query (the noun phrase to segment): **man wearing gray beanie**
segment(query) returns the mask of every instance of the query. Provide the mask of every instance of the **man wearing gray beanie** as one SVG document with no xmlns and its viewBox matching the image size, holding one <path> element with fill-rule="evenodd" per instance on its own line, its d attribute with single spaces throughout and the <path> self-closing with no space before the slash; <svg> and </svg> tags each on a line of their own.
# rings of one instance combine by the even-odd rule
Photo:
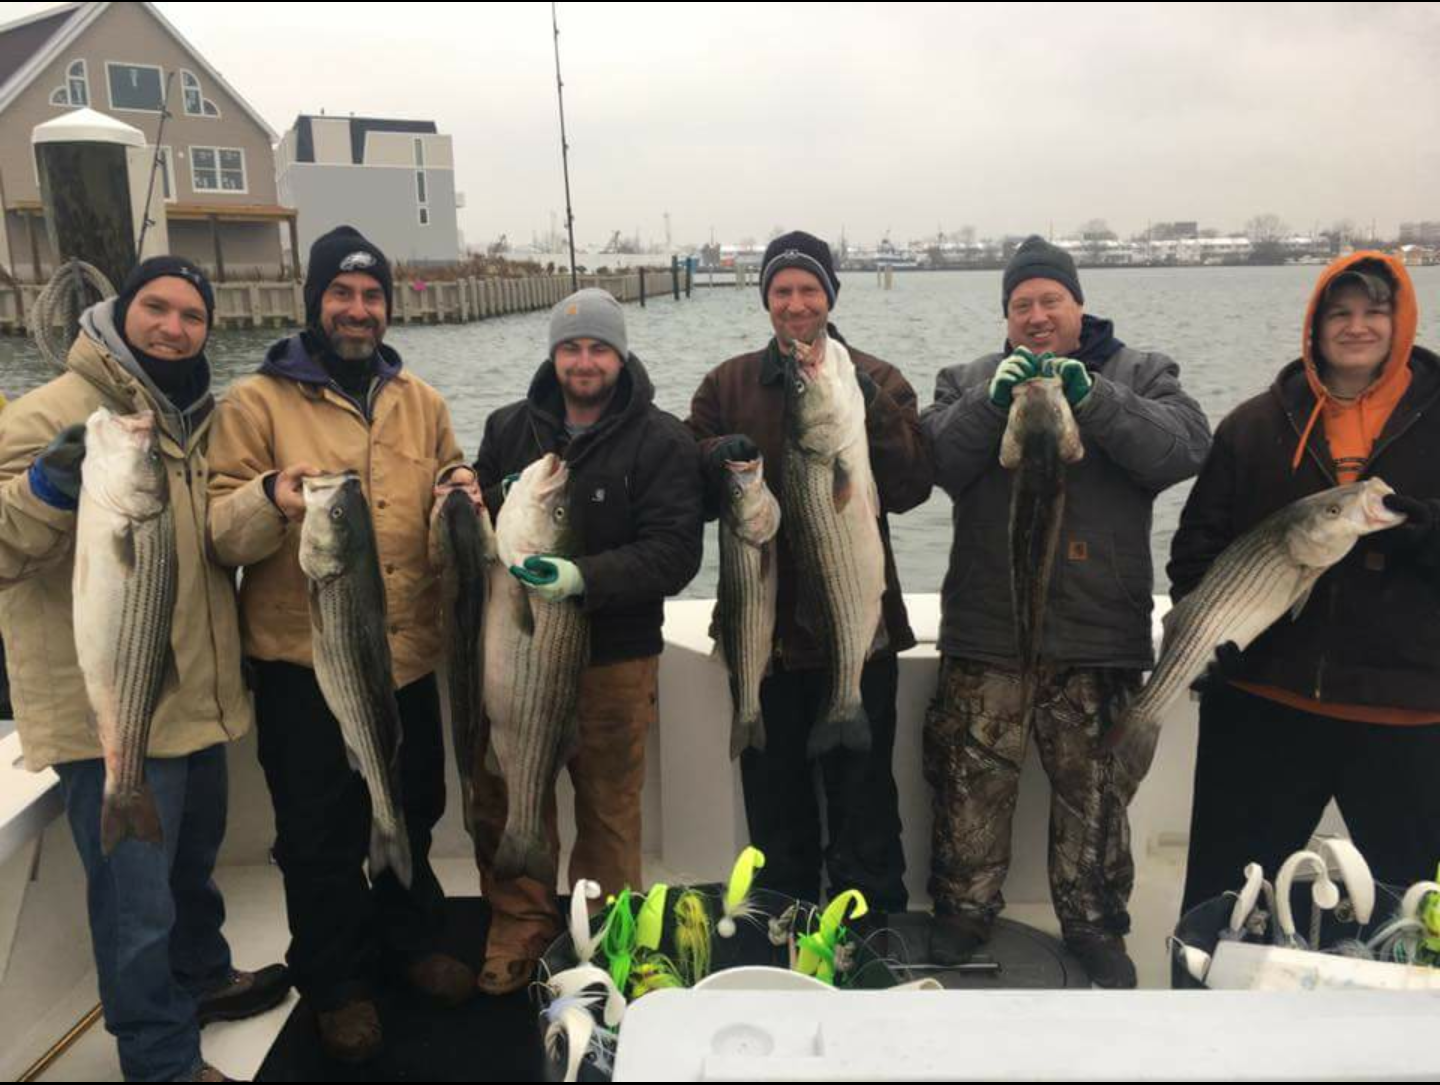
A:
<svg viewBox="0 0 1440 1085">
<path fill-rule="evenodd" d="M 489 414 L 475 467 L 489 510 L 499 512 L 511 479 L 545 454 L 557 453 L 569 469 L 568 521 L 580 538 L 579 556 L 541 555 L 510 571 L 531 592 L 546 600 L 569 600 L 590 615 L 590 663 L 582 675 L 577 722 L 579 747 L 567 765 L 575 790 L 577 836 L 568 867 L 571 886 L 581 877 L 598 882 L 606 894 L 641 885 L 641 797 L 647 736 L 654 724 L 664 599 L 682 590 L 700 567 L 703 528 L 700 461 L 693 441 L 680 422 L 654 405 L 654 390 L 644 364 L 630 351 L 622 308 L 606 291 L 586 288 L 560 301 L 550 313 L 548 356 L 535 373 L 526 398 Z M 553 886 L 524 876 L 502 881 L 493 870 L 494 852 L 507 818 L 505 784 L 477 765 L 473 812 L 483 891 L 493 910 L 479 989 L 498 996 L 529 984 L 538 959 L 562 929 Z"/>
<path fill-rule="evenodd" d="M 1033 235 L 1018 247 L 1002 276 L 1002 304 L 1008 331 L 1003 350 L 940 371 L 934 404 L 922 413 L 922 425 L 934 448 L 937 481 L 954 499 L 955 534 L 942 594 L 941 672 L 923 736 L 934 806 L 930 891 L 936 907 L 930 952 L 937 964 L 958 964 L 986 941 L 1001 907 L 1019 775 L 1032 732 L 1052 787 L 1049 867 L 1052 897 L 1067 945 L 1100 987 L 1134 987 L 1137 977 L 1123 945 L 1134 873 L 1126 809 L 1144 771 L 1101 750 L 1101 736 L 1152 665 L 1150 532 L 1153 502 L 1161 491 L 1198 473 L 1210 446 L 1209 426 L 1201 409 L 1181 388 L 1178 365 L 1163 354 L 1128 348 L 1115 337 L 1112 322 L 1087 315 L 1075 262 L 1066 250 Z M 1007 534 L 1013 476 L 999 464 L 998 453 L 1015 386 L 1040 376 L 1058 376 L 1084 443 L 1084 459 L 1067 469 L 1064 515 L 1029 712 L 1020 693 Z"/>
</svg>

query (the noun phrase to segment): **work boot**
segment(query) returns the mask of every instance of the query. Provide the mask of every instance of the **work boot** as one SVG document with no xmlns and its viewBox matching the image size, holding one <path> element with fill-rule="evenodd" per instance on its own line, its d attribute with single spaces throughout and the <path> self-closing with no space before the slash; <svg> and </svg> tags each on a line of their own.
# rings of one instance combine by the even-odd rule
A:
<svg viewBox="0 0 1440 1085">
<path fill-rule="evenodd" d="M 244 1019 L 269 1010 L 284 1000 L 291 987 L 287 969 L 281 964 L 272 964 L 254 972 L 232 970 L 229 979 L 219 987 L 198 998 L 196 1016 L 200 1028 L 215 1021 L 228 1021 Z"/>
<path fill-rule="evenodd" d="M 189 1082 L 228 1082 L 235 1081 L 216 1068 L 207 1063 L 202 1063 L 196 1072 L 192 1075 L 182 1079 L 175 1079 Z"/>
<path fill-rule="evenodd" d="M 1123 939 L 1118 936 L 1109 934 L 1086 934 L 1065 938 L 1066 946 L 1085 968 L 1093 984 L 1098 987 L 1110 989 L 1134 989 L 1137 985 L 1136 968 L 1126 952 Z"/>
<path fill-rule="evenodd" d="M 472 969 L 460 961 L 442 953 L 436 952 L 427 955 L 411 963 L 405 970 L 406 979 L 411 988 L 445 1006 L 450 1007 L 459 1005 L 473 996 L 476 985 L 476 976 Z"/>
<path fill-rule="evenodd" d="M 934 916 L 930 930 L 930 963 L 945 966 L 954 966 L 967 963 L 977 950 L 989 940 L 992 925 L 975 915 L 938 913 Z"/>
<path fill-rule="evenodd" d="M 320 1038 L 325 1052 L 336 1061 L 350 1065 L 358 1065 L 373 1059 L 379 1052 L 383 1044 L 383 1036 L 377 1008 L 374 1002 L 363 998 L 348 1002 L 333 1011 L 320 1011 L 317 1015 Z"/>
</svg>

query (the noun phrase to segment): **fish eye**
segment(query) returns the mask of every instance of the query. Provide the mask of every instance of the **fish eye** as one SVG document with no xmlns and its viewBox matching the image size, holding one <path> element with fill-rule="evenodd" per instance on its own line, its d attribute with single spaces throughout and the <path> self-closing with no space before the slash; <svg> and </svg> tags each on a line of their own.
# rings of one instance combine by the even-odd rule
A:
<svg viewBox="0 0 1440 1085">
<path fill-rule="evenodd" d="M 1327 514 L 1333 516 L 1338 516 L 1341 512 L 1341 506 L 1337 504 L 1330 504 L 1326 510 Z"/>
<path fill-rule="evenodd" d="M 337 505 L 330 510 L 330 518 L 335 521 L 339 521 L 343 519 L 344 515 L 343 509 Z"/>
<path fill-rule="evenodd" d="M 797 394 L 803 395 L 806 390 L 806 383 L 802 380 L 797 380 L 795 383 L 795 389 Z"/>
<path fill-rule="evenodd" d="M 555 509 L 554 516 L 555 520 L 562 522 L 566 519 L 566 510 L 564 506 L 560 506 Z"/>
</svg>

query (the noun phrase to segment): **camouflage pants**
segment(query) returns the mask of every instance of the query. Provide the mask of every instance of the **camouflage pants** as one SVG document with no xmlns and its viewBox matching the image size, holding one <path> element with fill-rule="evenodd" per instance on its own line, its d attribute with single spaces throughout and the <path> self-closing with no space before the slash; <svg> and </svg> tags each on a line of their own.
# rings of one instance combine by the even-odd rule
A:
<svg viewBox="0 0 1440 1085">
<path fill-rule="evenodd" d="M 1105 668 L 1042 668 L 1030 721 L 1023 718 L 1018 673 L 975 661 L 946 657 L 942 662 L 937 692 L 927 714 L 923 739 L 925 777 L 932 787 L 934 808 L 930 892 L 938 913 L 969 914 L 991 922 L 1003 907 L 1002 889 L 1011 856 L 1011 827 L 1031 728 L 1052 789 L 1048 861 L 1053 905 L 1066 936 L 1129 932 L 1128 900 L 1135 880 L 1126 809 L 1140 781 L 1114 757 L 1099 753 L 1098 744 L 1105 728 L 1139 686 L 1140 672 Z"/>
</svg>

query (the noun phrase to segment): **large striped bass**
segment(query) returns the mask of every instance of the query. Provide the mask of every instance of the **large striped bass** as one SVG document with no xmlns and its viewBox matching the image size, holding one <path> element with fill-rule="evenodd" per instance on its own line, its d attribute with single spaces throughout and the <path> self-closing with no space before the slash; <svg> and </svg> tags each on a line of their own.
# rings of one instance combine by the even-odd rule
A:
<svg viewBox="0 0 1440 1085">
<path fill-rule="evenodd" d="M 158 447 L 154 414 L 148 411 L 121 417 L 101 407 L 87 419 L 72 587 L 77 658 L 95 720 L 106 770 L 101 815 L 101 848 L 107 856 L 125 838 L 161 843 L 163 835 L 158 810 L 143 774 L 151 725 L 167 674 L 176 677 L 170 642 L 177 583 L 175 530 L 167 476 Z"/>
<path fill-rule="evenodd" d="M 298 561 L 309 580 L 309 604 L 315 672 L 326 704 L 337 720 L 350 762 L 364 780 L 371 800 L 371 835 L 368 872 L 372 882 L 387 869 L 408 889 L 412 879 L 412 858 L 402 803 L 400 752 L 402 733 L 385 622 L 385 596 L 372 520 L 358 475 L 348 472 L 303 479 L 305 510 Z"/>
<path fill-rule="evenodd" d="M 1166 615 L 1160 660 L 1142 690 L 1106 738 L 1106 746 L 1123 751 L 1138 769 L 1150 766 L 1164 714 L 1209 665 L 1220 645 L 1231 641 L 1242 651 L 1287 612 L 1297 617 L 1322 573 L 1345 558 L 1361 536 L 1396 526 L 1406 518 L 1385 507 L 1383 498 L 1394 491 L 1381 479 L 1373 478 L 1306 496 L 1277 511 L 1230 544 L 1213 563 L 1198 586 Z"/>
<path fill-rule="evenodd" d="M 473 785 L 478 739 L 483 729 L 483 627 L 489 563 L 495 558 L 494 532 L 487 512 L 477 509 L 467 494 L 453 490 L 437 506 L 438 530 L 434 534 L 438 550 L 434 560 L 440 574 L 443 639 L 446 646 L 446 678 L 452 738 L 460 782 L 463 819 L 467 831 L 474 835 Z"/>
<path fill-rule="evenodd" d="M 765 749 L 765 732 L 758 687 L 768 668 L 773 649 L 778 580 L 776 539 L 781 517 L 779 504 L 764 481 L 763 457 L 750 462 L 727 462 L 719 535 L 720 565 L 717 607 L 712 635 L 727 665 L 732 704 L 731 757 L 736 759 L 745 748 Z"/>
<path fill-rule="evenodd" d="M 781 502 L 786 530 L 801 576 L 796 620 L 815 634 L 828 658 L 830 693 L 810 733 L 806 752 L 812 759 L 839 747 L 863 752 L 871 746 L 870 724 L 861 699 L 861 673 L 880 631 L 885 575 L 878 492 L 870 464 L 864 400 L 848 350 L 838 341 L 826 336 L 815 347 L 795 343 L 797 359 L 808 359 L 814 350 L 823 352 L 818 366 L 808 367 L 790 358 L 785 377 L 786 435 Z"/>
<path fill-rule="evenodd" d="M 531 592 L 507 571 L 536 555 L 578 556 L 578 540 L 569 523 L 568 469 L 553 452 L 527 467 L 508 492 L 495 522 L 499 561 L 492 566 L 485 626 L 484 698 L 494 764 L 505 783 L 508 803 L 507 822 L 492 863 L 496 876 L 504 880 L 524 874 L 549 886 L 555 885 L 556 864 L 549 847 L 543 815 L 545 804 L 562 764 L 571 756 L 578 742 L 577 710 L 581 677 L 589 658 L 589 619 L 576 599 L 547 601 Z"/>
<path fill-rule="evenodd" d="M 1042 644 L 1042 627 L 1066 505 L 1066 466 L 1083 458 L 1083 445 L 1059 377 L 1038 377 L 1016 385 L 1000 450 L 1000 465 L 1014 471 L 1009 524 L 1012 596 L 1024 712 L 1028 715 L 1033 699 Z"/>
</svg>

